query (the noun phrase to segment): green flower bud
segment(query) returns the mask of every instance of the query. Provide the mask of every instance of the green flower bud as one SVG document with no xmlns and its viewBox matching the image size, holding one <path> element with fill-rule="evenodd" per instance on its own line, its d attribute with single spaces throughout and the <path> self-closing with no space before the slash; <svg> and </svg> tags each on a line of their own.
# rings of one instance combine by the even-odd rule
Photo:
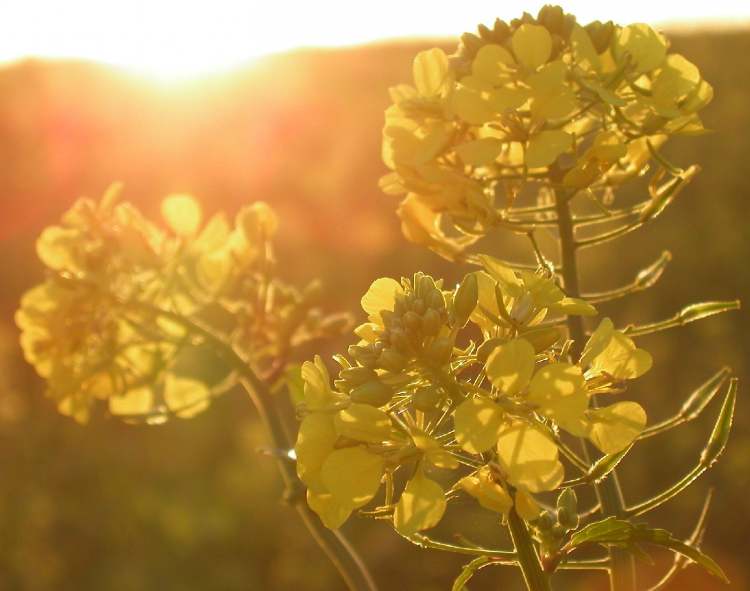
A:
<svg viewBox="0 0 750 591">
<path fill-rule="evenodd" d="M 578 524 L 579 519 L 577 511 L 577 496 L 573 488 L 566 488 L 562 490 L 557 499 L 557 508 L 558 522 L 567 529 L 574 529 Z"/>
<path fill-rule="evenodd" d="M 426 298 L 426 302 L 428 307 L 438 311 L 442 311 L 445 307 L 445 301 L 442 293 L 438 288 L 433 288 L 428 294 Z"/>
<path fill-rule="evenodd" d="M 442 325 L 442 320 L 440 314 L 433 308 L 429 308 L 422 319 L 421 328 L 425 336 L 434 336 L 439 332 Z"/>
<path fill-rule="evenodd" d="M 374 367 L 379 357 L 378 352 L 374 350 L 374 347 L 370 346 L 364 346 L 353 345 L 348 348 L 349 355 L 355 359 L 361 365 L 369 368 Z"/>
<path fill-rule="evenodd" d="M 419 315 L 412 311 L 407 311 L 403 317 L 403 321 L 405 326 L 408 331 L 413 332 L 418 331 L 421 327 L 422 323 L 420 315 Z"/>
<path fill-rule="evenodd" d="M 378 407 L 385 405 L 390 401 L 393 395 L 391 388 L 379 381 L 375 380 L 362 384 L 351 391 L 350 396 L 352 401 L 358 403 L 367 404 Z"/>
<path fill-rule="evenodd" d="M 409 351 L 410 347 L 408 339 L 406 335 L 403 330 L 398 329 L 390 332 L 390 342 L 393 347 L 400 352 L 405 352 Z"/>
<path fill-rule="evenodd" d="M 535 524 L 537 528 L 543 531 L 550 530 L 555 524 L 555 520 L 550 511 L 546 510 L 541 513 L 541 514 Z"/>
<path fill-rule="evenodd" d="M 405 369 L 408 361 L 405 356 L 392 349 L 386 349 L 379 355 L 377 363 L 378 367 L 385 369 L 393 373 L 399 373 Z"/>
<path fill-rule="evenodd" d="M 342 370 L 339 374 L 340 382 L 342 382 L 350 388 L 359 386 L 369 381 L 377 378 L 377 374 L 371 368 L 365 367 L 353 367 Z"/>
<path fill-rule="evenodd" d="M 544 5 L 540 10 L 537 17 L 537 21 L 551 33 L 562 34 L 564 17 L 565 15 L 561 7 L 556 5 Z"/>
<path fill-rule="evenodd" d="M 415 408 L 422 411 L 427 412 L 435 409 L 439 403 L 443 400 L 443 393 L 438 389 L 431 386 L 426 386 L 415 391 L 412 397 L 412 402 Z"/>
<path fill-rule="evenodd" d="M 571 513 L 569 509 L 565 507 L 557 509 L 557 517 L 559 525 L 568 530 L 575 529 L 578 525 L 579 521 L 579 517 L 577 513 Z"/>
<path fill-rule="evenodd" d="M 421 315 L 426 311 L 426 305 L 424 300 L 420 298 L 417 298 L 412 301 L 411 308 L 416 314 Z"/>
<path fill-rule="evenodd" d="M 462 327 L 467 323 L 470 316 L 476 307 L 478 299 L 478 286 L 476 276 L 472 273 L 465 276 L 456 293 L 453 307 L 456 325 Z"/>
<path fill-rule="evenodd" d="M 445 365 L 450 361 L 453 350 L 453 341 L 447 337 L 441 337 L 436 339 L 430 344 L 425 353 L 430 360 L 439 365 Z"/>
<path fill-rule="evenodd" d="M 609 47 L 614 29 L 613 21 L 609 21 L 605 23 L 598 21 L 593 21 L 585 26 L 585 29 L 589 36 L 597 52 L 602 53 Z"/>
</svg>

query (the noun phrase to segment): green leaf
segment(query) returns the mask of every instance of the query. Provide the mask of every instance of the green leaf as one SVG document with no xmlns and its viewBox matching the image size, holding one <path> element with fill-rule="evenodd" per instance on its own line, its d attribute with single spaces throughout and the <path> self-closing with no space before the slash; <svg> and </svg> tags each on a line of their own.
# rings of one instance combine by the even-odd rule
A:
<svg viewBox="0 0 750 591">
<path fill-rule="evenodd" d="M 640 543 L 647 543 L 665 547 L 690 559 L 701 566 L 710 573 L 727 583 L 728 579 L 718 564 L 697 548 L 690 544 L 677 539 L 669 532 L 663 529 L 652 529 L 643 524 L 636 524 L 613 517 L 609 517 L 605 519 L 588 525 L 573 534 L 567 546 L 570 549 L 592 543 L 607 545 L 630 546 Z"/>
</svg>

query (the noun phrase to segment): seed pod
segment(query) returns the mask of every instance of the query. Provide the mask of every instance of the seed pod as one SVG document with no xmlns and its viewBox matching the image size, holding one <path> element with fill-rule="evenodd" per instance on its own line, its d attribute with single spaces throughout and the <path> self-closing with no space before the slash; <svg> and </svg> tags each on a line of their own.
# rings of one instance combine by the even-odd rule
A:
<svg viewBox="0 0 750 591">
<path fill-rule="evenodd" d="M 462 327 L 467 323 L 470 316 L 476 307 L 478 299 L 478 287 L 476 275 L 472 273 L 466 275 L 460 285 L 455 295 L 453 308 L 456 326 Z"/>
<path fill-rule="evenodd" d="M 415 408 L 422 411 L 427 412 L 435 409 L 439 403 L 443 400 L 443 393 L 438 389 L 431 386 L 427 386 L 416 390 L 412 396 L 412 402 Z"/>
<path fill-rule="evenodd" d="M 367 404 L 378 407 L 385 405 L 390 401 L 393 395 L 392 391 L 388 386 L 377 380 L 373 380 L 363 384 L 354 389 L 350 394 L 351 400 L 357 403 Z"/>
<path fill-rule="evenodd" d="M 393 373 L 399 373 L 405 369 L 408 361 L 406 357 L 393 349 L 385 349 L 378 358 L 377 366 Z"/>
</svg>

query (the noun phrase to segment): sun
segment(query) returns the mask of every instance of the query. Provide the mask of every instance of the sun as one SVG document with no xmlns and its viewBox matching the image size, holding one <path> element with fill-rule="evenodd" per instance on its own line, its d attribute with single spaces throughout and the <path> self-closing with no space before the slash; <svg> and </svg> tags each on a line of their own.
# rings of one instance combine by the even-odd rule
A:
<svg viewBox="0 0 750 591">
<path fill-rule="evenodd" d="M 406 2 L 399 0 L 362 1 L 321 0 L 310 2 L 286 0 L 213 0 L 209 2 L 194 0 L 26 0 L 16 3 L 0 22 L 0 61 L 9 61 L 31 56 L 47 58 L 76 58 L 106 63 L 165 81 L 189 79 L 234 68 L 265 54 L 301 47 L 336 47 L 390 38 L 452 36 L 472 28 L 479 22 L 493 22 L 495 17 L 512 18 L 520 9 L 535 13 L 546 2 L 499 3 L 495 0 L 475 0 L 471 2 L 431 3 L 421 0 Z M 726 22 L 750 17 L 750 3 L 721 1 L 687 4 L 676 0 L 654 1 L 638 0 L 612 5 L 590 0 L 567 0 L 565 9 L 579 16 L 582 21 L 612 18 L 621 23 L 636 22 L 662 23 L 668 21 L 703 23 L 712 20 Z"/>
</svg>

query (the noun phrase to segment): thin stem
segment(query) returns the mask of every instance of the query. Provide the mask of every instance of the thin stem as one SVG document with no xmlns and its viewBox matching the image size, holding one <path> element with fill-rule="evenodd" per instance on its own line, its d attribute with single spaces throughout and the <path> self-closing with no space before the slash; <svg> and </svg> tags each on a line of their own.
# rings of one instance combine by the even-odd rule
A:
<svg viewBox="0 0 750 591">
<path fill-rule="evenodd" d="M 508 517 L 508 526 L 516 551 L 517 557 L 528 591 L 551 591 L 548 577 L 543 570 L 535 546 L 524 521 L 517 513 L 515 507 L 510 510 Z"/>
<path fill-rule="evenodd" d="M 298 477 L 293 464 L 277 456 L 277 463 L 285 488 L 284 496 L 286 501 L 293 505 L 311 535 L 333 564 L 351 591 L 377 591 L 377 586 L 362 559 L 346 538 L 339 531 L 326 528 L 305 502 L 305 487 Z M 179 314 L 142 302 L 118 302 L 123 305 L 174 321 L 190 332 L 202 338 L 209 343 L 229 362 L 240 377 L 240 381 L 250 397 L 269 434 L 273 447 L 288 450 L 290 445 L 281 417 L 274 406 L 271 393 L 267 384 L 259 378 L 247 362 L 223 339 L 198 323 Z"/>
<path fill-rule="evenodd" d="M 625 511 L 625 515 L 629 517 L 641 515 L 658 507 L 679 494 L 689 486 L 709 468 L 704 464 L 701 463 L 697 465 L 679 481 L 660 493 L 639 504 L 629 508 Z"/>
<path fill-rule="evenodd" d="M 577 264 L 577 244 L 574 237 L 572 219 L 568 195 L 555 194 L 563 279 L 566 294 L 571 297 L 580 297 L 579 274 Z M 611 559 L 610 584 L 611 591 L 635 591 L 636 586 L 634 558 L 627 552 L 617 548 L 610 548 Z M 624 501 L 616 471 L 612 470 L 608 477 L 598 484 L 594 484 L 597 496 L 601 505 L 603 515 L 623 516 Z M 579 357 L 583 349 L 585 334 L 582 316 L 568 316 L 567 321 L 570 337 L 574 342 L 571 348 L 571 356 L 575 359 Z M 588 455 L 588 443 L 584 441 L 582 446 Z"/>
</svg>

